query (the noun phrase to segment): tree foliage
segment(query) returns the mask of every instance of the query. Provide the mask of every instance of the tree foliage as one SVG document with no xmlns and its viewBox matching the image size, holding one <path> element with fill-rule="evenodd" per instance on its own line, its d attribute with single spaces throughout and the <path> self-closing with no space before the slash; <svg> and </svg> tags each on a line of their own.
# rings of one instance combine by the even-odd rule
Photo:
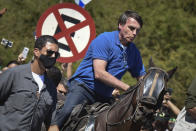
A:
<svg viewBox="0 0 196 131">
<path fill-rule="evenodd" d="M 156 65 L 167 70 L 168 70 L 177 66 L 178 70 L 170 81 L 168 86 L 174 89 L 174 98 L 177 102 L 178 107 L 182 107 L 184 104 L 185 94 L 192 80 L 196 74 L 196 61 L 194 60 L 196 55 L 196 44 L 195 46 L 196 38 L 196 4 L 195 0 L 182 1 L 180 0 L 149 0 L 137 0 L 139 1 L 131 0 L 92 0 L 85 8 L 93 18 L 96 26 L 96 31 L 97 35 L 103 32 L 115 30 L 117 29 L 117 23 L 119 15 L 126 10 L 135 10 L 142 16 L 144 23 L 143 27 L 135 41 L 136 45 L 140 49 L 146 69 L 148 69 L 148 61 L 150 57 L 152 57 Z M 6 7 L 8 10 L 6 14 L 2 17 L 0 17 L 0 39 L 5 38 L 14 42 L 14 46 L 11 48 L 6 48 L 1 45 L 0 48 L 0 58 L 3 62 L 4 67 L 9 61 L 17 58 L 17 56 L 22 50 L 24 46 L 33 49 L 34 42 L 34 38 L 33 34 L 36 28 L 39 18 L 46 9 L 60 2 L 61 1 L 74 3 L 74 0 L 55 0 L 51 1 L 45 0 L 0 0 L 0 9 Z M 123 81 L 132 85 L 136 83 L 127 72 L 123 79 Z M 74 71 L 76 69 L 80 62 L 80 60 L 74 64 Z M 32 56 L 32 51 L 28 59 L 30 60 Z"/>
</svg>

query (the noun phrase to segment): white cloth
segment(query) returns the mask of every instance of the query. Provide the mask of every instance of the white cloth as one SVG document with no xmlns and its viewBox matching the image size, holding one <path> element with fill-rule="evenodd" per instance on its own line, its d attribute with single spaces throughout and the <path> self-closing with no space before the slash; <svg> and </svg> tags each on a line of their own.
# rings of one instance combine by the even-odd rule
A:
<svg viewBox="0 0 196 131">
<path fill-rule="evenodd" d="M 185 107 L 180 111 L 180 112 L 176 120 L 175 127 L 174 125 L 173 131 L 196 131 L 196 120 L 192 118 L 190 114 L 186 112 Z"/>
<path fill-rule="evenodd" d="M 39 94 L 42 88 L 43 88 L 44 80 L 44 75 L 39 75 L 33 72 L 32 73 L 33 77 L 36 82 L 38 84 L 39 90 Z"/>
</svg>

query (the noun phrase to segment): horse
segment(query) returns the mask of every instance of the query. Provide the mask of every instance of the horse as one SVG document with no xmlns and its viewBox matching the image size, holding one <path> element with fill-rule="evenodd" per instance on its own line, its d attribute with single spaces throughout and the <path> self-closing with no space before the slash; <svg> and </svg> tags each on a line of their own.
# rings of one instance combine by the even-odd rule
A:
<svg viewBox="0 0 196 131">
<path fill-rule="evenodd" d="M 88 110 L 91 110 L 90 113 L 87 110 L 85 115 L 77 119 L 76 121 L 76 117 L 73 123 L 73 120 L 71 123 L 67 122 L 62 130 L 65 131 L 72 131 L 70 130 L 77 131 L 139 131 L 141 126 L 145 123 L 153 121 L 153 115 L 156 110 L 161 106 L 163 99 L 164 94 L 167 88 L 167 83 L 174 73 L 176 71 L 177 67 L 167 72 L 160 68 L 155 66 L 151 58 L 149 61 L 149 67 L 148 71 L 142 80 L 139 80 L 135 86 L 131 87 L 116 100 L 112 105 L 104 104 L 100 105 L 96 103 L 96 104 L 88 107 Z M 75 112 L 75 115 L 80 109 L 80 114 L 76 114 L 78 116 L 82 114 L 85 114 L 82 108 L 86 104 L 82 104 L 75 107 L 72 113 Z M 72 128 L 69 126 L 72 125 Z"/>
</svg>

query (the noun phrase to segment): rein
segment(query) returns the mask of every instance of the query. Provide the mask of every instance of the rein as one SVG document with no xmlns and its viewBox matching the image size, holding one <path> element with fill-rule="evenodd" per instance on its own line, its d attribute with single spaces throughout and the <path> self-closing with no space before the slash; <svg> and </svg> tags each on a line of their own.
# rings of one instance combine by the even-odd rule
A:
<svg viewBox="0 0 196 131">
<path fill-rule="evenodd" d="M 129 121 L 133 120 L 134 116 L 135 116 L 138 109 L 139 108 L 140 100 L 137 100 L 136 106 L 136 108 L 133 114 L 131 115 L 126 119 L 122 120 L 118 122 L 113 123 L 109 123 L 108 118 L 109 112 L 118 104 L 117 102 L 110 107 L 108 111 L 107 109 L 106 120 L 106 131 L 107 131 L 107 127 L 110 126 L 115 126 L 123 124 L 128 121 Z M 128 94 L 134 91 L 136 91 L 136 90 L 138 87 L 141 88 L 141 81 L 139 81 L 137 85 L 133 87 L 129 90 L 122 95 L 124 95 Z M 156 67 L 152 67 L 148 69 L 150 70 L 148 71 L 153 70 L 159 70 L 163 72 L 164 72 L 164 73 L 166 77 L 166 79 L 169 79 L 169 76 L 167 72 L 160 68 Z M 131 97 L 132 99 L 135 92 L 131 95 Z M 126 109 L 125 113 L 127 112 L 129 108 L 127 108 L 127 111 Z M 130 107 L 131 103 L 130 104 L 128 107 Z M 137 99 L 137 95 L 136 98 Z"/>
<path fill-rule="evenodd" d="M 123 124 L 127 121 L 128 121 L 132 120 L 135 115 L 136 111 L 137 110 L 134 111 L 133 115 L 129 116 L 128 118 L 118 122 L 113 123 L 109 123 L 108 120 L 108 115 L 110 111 L 114 108 L 117 103 L 117 102 L 111 106 L 107 112 L 106 117 L 106 129 L 107 131 L 107 126 L 114 126 Z M 135 86 L 133 87 L 129 90 L 122 95 L 124 95 L 128 94 L 134 91 L 140 86 L 141 82 L 139 80 L 139 83 Z M 137 102 L 136 110 L 138 108 L 139 101 L 137 101 Z M 129 108 L 128 107 L 126 111 L 127 112 Z M 132 96 L 132 98 L 134 94 L 133 92 Z M 127 106 L 129 107 L 131 105 Z"/>
</svg>

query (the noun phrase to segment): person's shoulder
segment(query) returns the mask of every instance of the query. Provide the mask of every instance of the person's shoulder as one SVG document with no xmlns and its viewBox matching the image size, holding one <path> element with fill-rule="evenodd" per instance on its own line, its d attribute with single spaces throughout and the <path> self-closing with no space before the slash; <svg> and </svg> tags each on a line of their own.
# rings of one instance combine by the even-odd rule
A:
<svg viewBox="0 0 196 131">
<path fill-rule="evenodd" d="M 104 32 L 100 34 L 108 35 L 112 35 L 118 33 L 118 31 L 112 31 L 108 32 Z"/>
<path fill-rule="evenodd" d="M 129 46 L 129 48 L 133 48 L 138 50 L 135 44 L 136 43 L 131 42 Z"/>
<path fill-rule="evenodd" d="M 196 83 L 196 76 L 192 81 L 189 87 L 188 86 L 188 90 L 186 94 L 187 94 L 187 97 L 196 97 L 196 89 L 195 91 Z"/>
<path fill-rule="evenodd" d="M 104 32 L 98 35 L 98 37 L 102 37 L 109 38 L 113 37 L 118 34 L 118 31 L 113 31 L 111 32 Z"/>
<path fill-rule="evenodd" d="M 133 53 L 133 51 L 138 54 L 139 53 L 140 55 L 140 52 L 138 48 L 136 47 L 135 43 L 131 42 L 129 46 L 129 48 Z"/>
<path fill-rule="evenodd" d="M 100 35 L 102 35 L 106 37 L 110 37 L 108 38 L 118 36 L 118 31 L 113 31 L 111 32 L 105 32 Z"/>
<path fill-rule="evenodd" d="M 9 75 L 10 77 L 14 76 L 13 77 L 15 76 L 18 77 L 18 75 L 23 73 L 23 72 L 27 71 L 27 67 L 26 69 L 27 64 L 26 66 L 24 65 L 18 65 L 18 66 L 11 68 L 7 69 L 6 71 L 2 73 L 3 77 L 5 75 Z"/>
<path fill-rule="evenodd" d="M 8 72 L 12 74 L 18 74 L 16 75 L 27 73 L 25 72 L 30 72 L 30 64 L 22 64 L 24 65 L 19 65 L 15 67 L 8 69 Z"/>
<path fill-rule="evenodd" d="M 101 42 L 99 41 L 103 42 L 104 46 L 105 44 L 105 43 L 109 43 L 111 44 L 106 44 L 108 45 L 113 45 L 111 43 L 115 43 L 116 43 L 116 42 L 118 39 L 118 31 L 114 31 L 110 32 L 104 32 L 100 34 L 97 38 L 98 41 Z"/>
<path fill-rule="evenodd" d="M 14 67 L 10 69 L 17 72 L 20 71 L 26 71 L 26 69 L 30 68 L 30 64 L 21 64 L 23 65 L 19 65 L 15 67 Z"/>
<path fill-rule="evenodd" d="M 92 42 L 91 46 L 95 46 L 94 45 L 101 47 L 107 47 L 112 44 L 105 44 L 108 43 L 112 43 L 113 40 L 114 42 L 114 32 L 104 32 L 100 34 L 99 34 Z"/>
</svg>

